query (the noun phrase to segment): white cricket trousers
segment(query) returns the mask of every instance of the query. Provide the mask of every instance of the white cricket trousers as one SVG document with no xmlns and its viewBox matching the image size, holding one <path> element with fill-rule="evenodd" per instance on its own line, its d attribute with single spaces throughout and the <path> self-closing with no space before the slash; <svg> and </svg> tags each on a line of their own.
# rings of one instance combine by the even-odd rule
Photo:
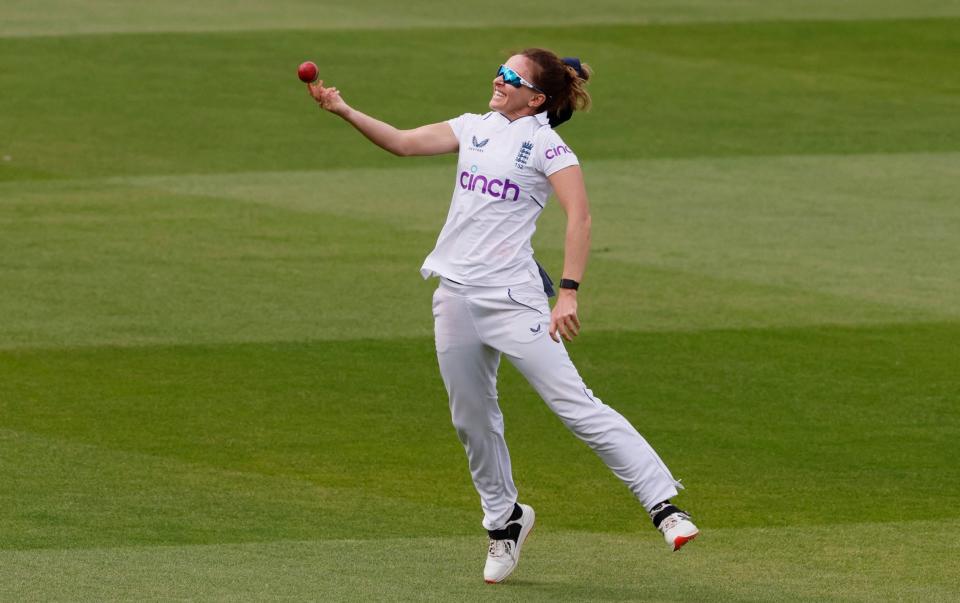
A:
<svg viewBox="0 0 960 603">
<path fill-rule="evenodd" d="M 527 284 L 509 287 L 480 287 L 461 285 L 443 278 L 434 295 L 435 340 L 440 371 L 448 393 L 452 422 L 465 449 L 472 478 L 480 497 L 484 514 L 483 525 L 488 531 L 505 527 L 517 500 L 496 386 L 498 365 L 502 354 L 519 370 L 551 409 L 573 433 L 595 451 L 616 476 L 623 481 L 648 511 L 656 504 L 676 495 L 679 484 L 650 445 L 623 416 L 594 396 L 582 380 L 563 346 L 549 338 L 550 309 L 539 276 Z"/>
</svg>

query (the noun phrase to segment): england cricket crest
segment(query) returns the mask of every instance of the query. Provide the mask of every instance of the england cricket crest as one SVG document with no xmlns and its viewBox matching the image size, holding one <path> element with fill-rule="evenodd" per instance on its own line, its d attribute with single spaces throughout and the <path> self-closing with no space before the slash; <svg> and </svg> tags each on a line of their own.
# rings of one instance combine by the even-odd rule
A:
<svg viewBox="0 0 960 603">
<path fill-rule="evenodd" d="M 515 159 L 515 163 L 516 167 L 521 169 L 524 168 L 532 152 L 534 144 L 530 141 L 524 141 L 521 146 Z"/>
</svg>

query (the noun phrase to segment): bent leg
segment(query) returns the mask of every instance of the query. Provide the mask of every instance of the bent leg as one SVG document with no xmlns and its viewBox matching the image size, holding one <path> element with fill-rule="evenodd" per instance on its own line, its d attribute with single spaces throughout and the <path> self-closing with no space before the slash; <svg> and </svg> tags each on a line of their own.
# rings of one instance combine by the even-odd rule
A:
<svg viewBox="0 0 960 603">
<path fill-rule="evenodd" d="M 594 450 L 619 479 L 623 481 L 649 512 L 656 504 L 677 495 L 677 489 L 683 487 L 673 477 L 654 449 L 623 416 L 594 396 L 585 385 L 562 344 L 554 342 L 545 334 L 529 342 L 512 346 L 508 358 L 526 378 L 543 399 L 573 433 Z"/>
</svg>

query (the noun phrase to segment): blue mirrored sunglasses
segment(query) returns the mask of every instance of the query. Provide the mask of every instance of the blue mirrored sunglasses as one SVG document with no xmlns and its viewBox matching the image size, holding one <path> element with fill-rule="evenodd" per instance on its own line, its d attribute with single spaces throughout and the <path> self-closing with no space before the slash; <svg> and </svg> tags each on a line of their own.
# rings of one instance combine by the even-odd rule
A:
<svg viewBox="0 0 960 603">
<path fill-rule="evenodd" d="M 508 84 L 516 88 L 524 86 L 541 93 L 541 94 L 545 94 L 545 92 L 535 85 L 523 78 L 513 70 L 505 65 L 501 65 L 498 70 L 496 76 L 498 77 L 502 77 L 505 84 Z"/>
</svg>

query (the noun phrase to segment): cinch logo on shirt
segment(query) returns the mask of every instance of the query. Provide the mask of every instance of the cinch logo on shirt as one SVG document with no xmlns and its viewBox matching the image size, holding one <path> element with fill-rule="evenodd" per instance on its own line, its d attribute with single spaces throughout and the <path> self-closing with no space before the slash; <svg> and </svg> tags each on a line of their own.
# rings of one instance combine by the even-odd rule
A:
<svg viewBox="0 0 960 603">
<path fill-rule="evenodd" d="M 545 159 L 553 159 L 558 157 L 563 154 L 569 153 L 571 154 L 574 152 L 566 145 L 559 145 L 552 148 L 547 149 L 545 153 Z"/>
<path fill-rule="evenodd" d="M 486 194 L 495 198 L 506 200 L 509 193 L 512 192 L 512 201 L 517 201 L 520 193 L 520 187 L 516 184 L 512 182 L 508 178 L 504 181 L 497 179 L 489 179 L 485 176 L 481 174 L 472 174 L 468 171 L 464 171 L 460 174 L 459 181 L 462 190 L 476 191 L 479 186 L 481 193 Z"/>
</svg>

